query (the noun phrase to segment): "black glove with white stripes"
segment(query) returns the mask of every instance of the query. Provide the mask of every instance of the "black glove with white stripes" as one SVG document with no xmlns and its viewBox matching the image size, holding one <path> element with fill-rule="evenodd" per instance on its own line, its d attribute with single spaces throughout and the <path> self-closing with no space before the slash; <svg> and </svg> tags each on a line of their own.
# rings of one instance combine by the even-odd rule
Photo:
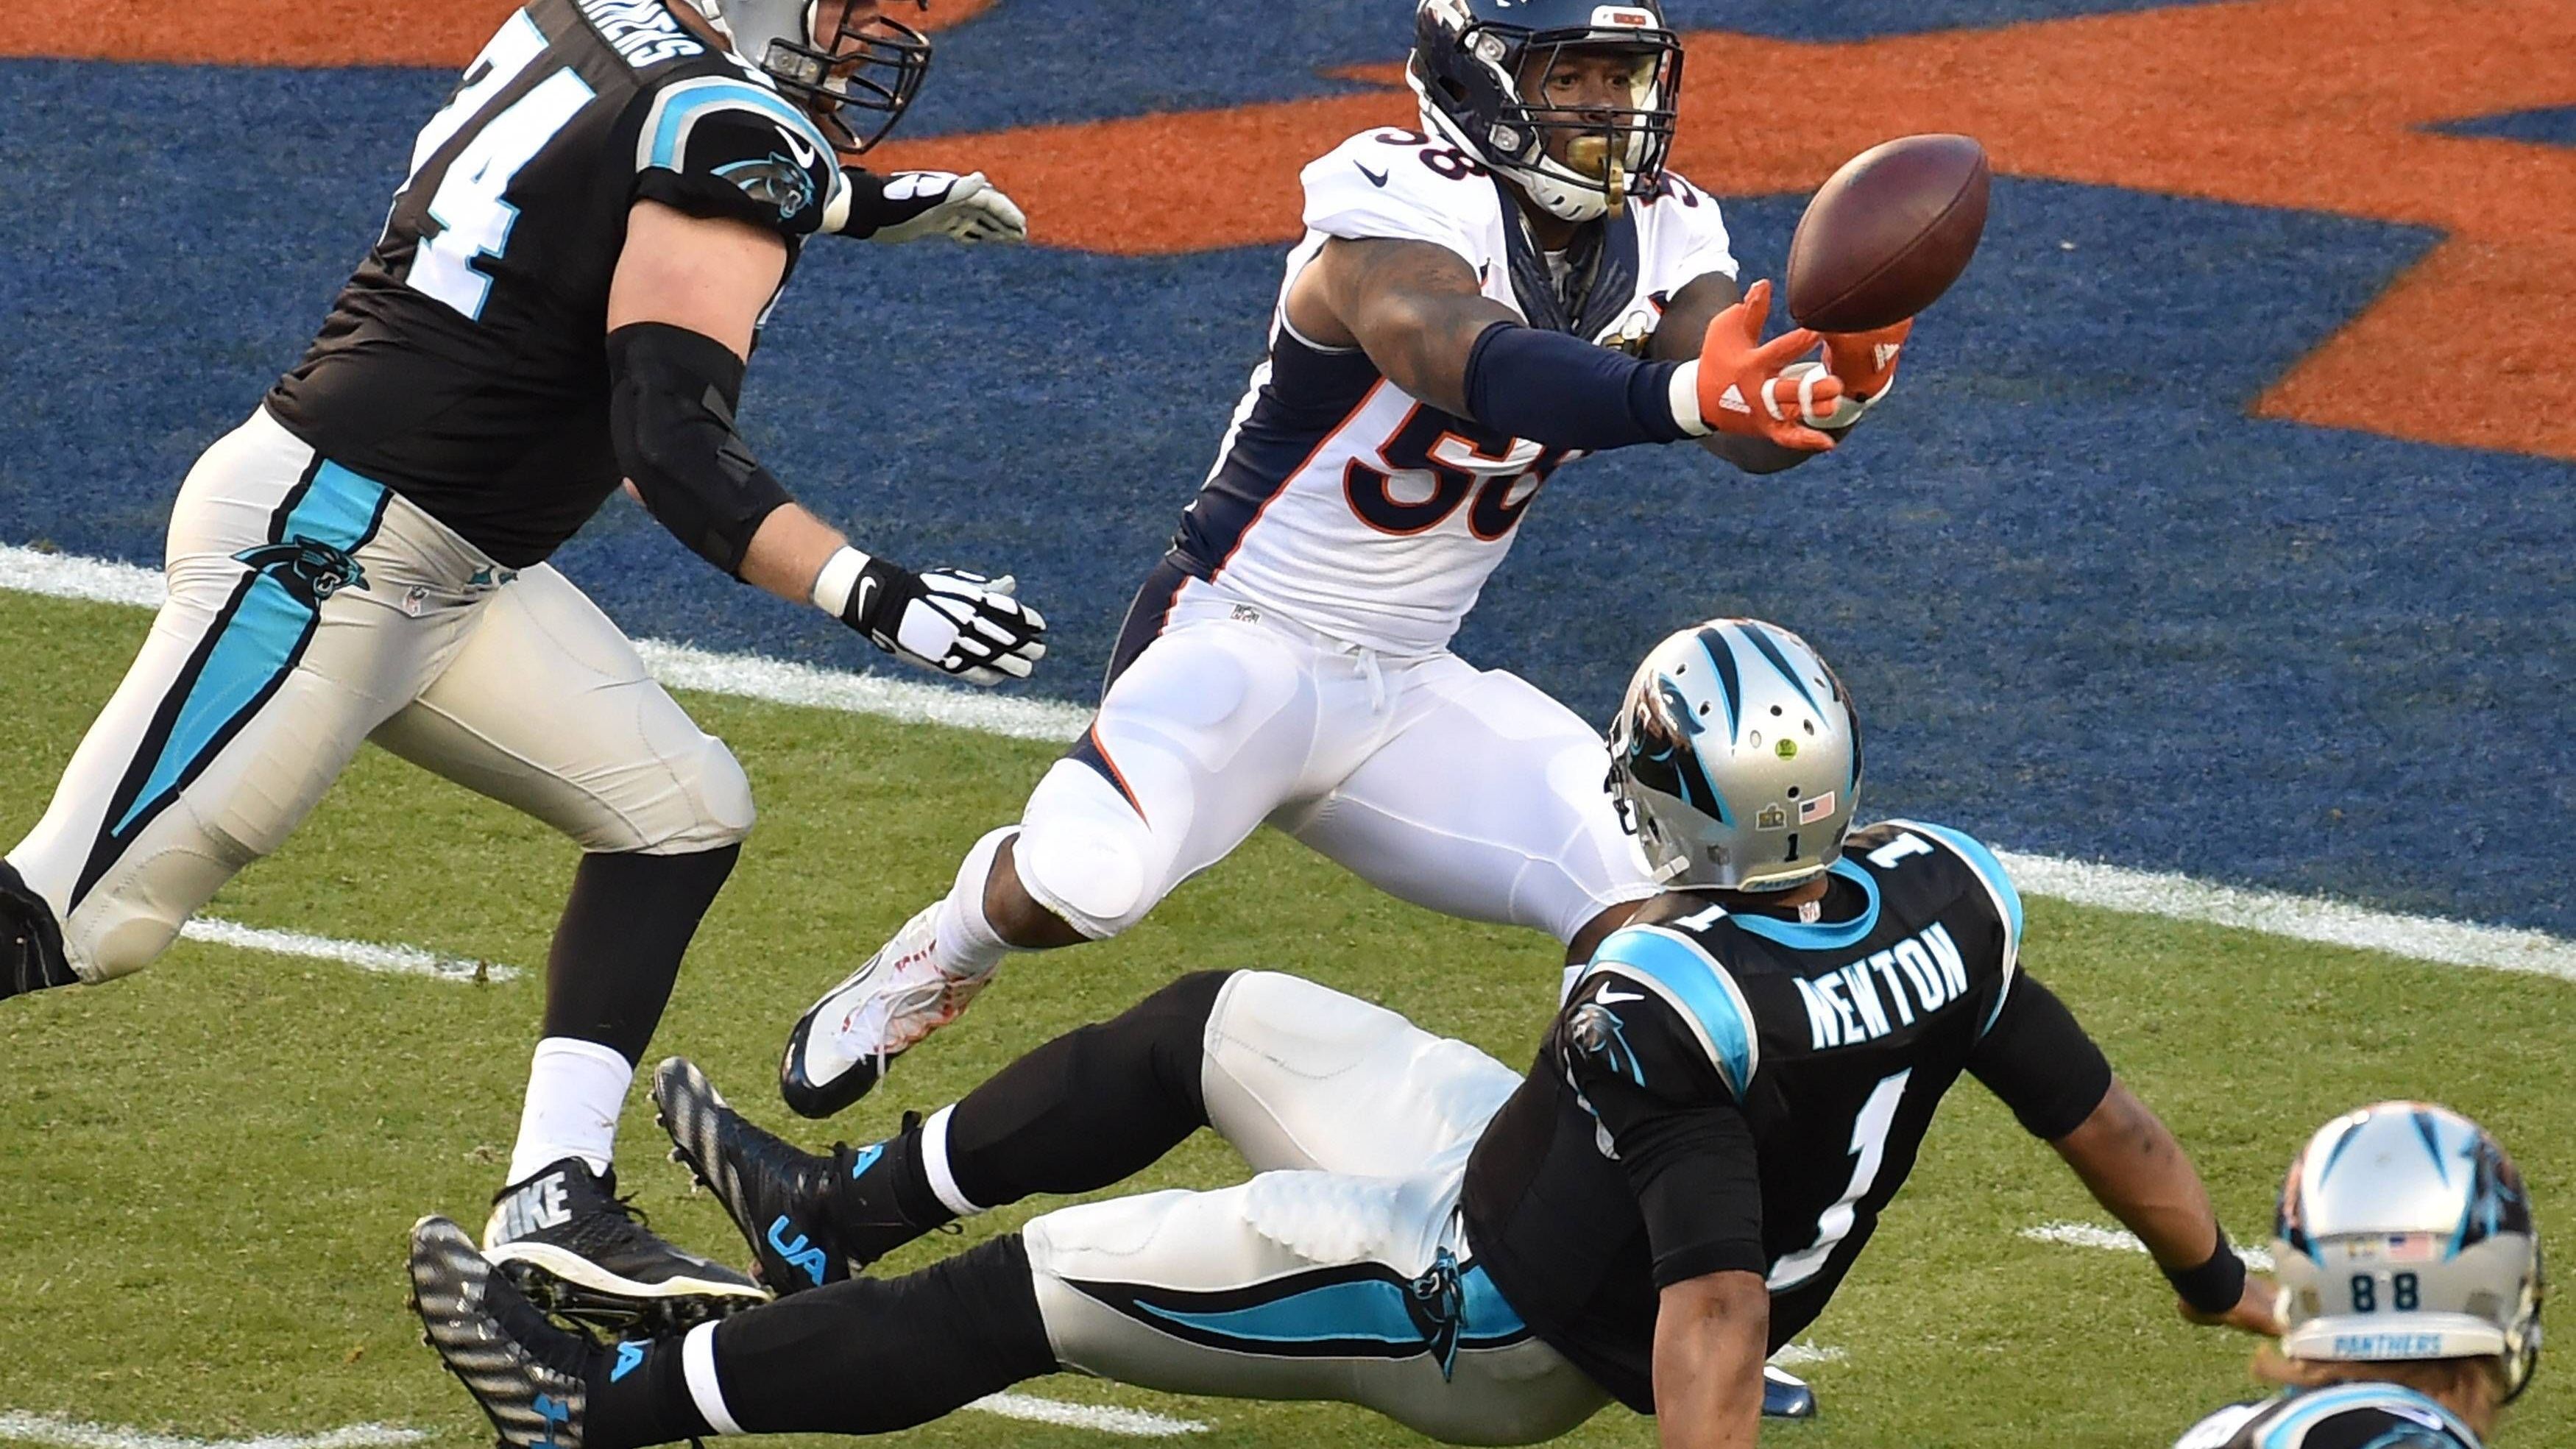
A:
<svg viewBox="0 0 2576 1449">
<path fill-rule="evenodd" d="M 1039 613 L 1016 600 L 1016 581 L 1008 575 L 998 579 L 960 570 L 936 569 L 919 574 L 846 547 L 825 566 L 815 585 L 814 601 L 890 654 L 985 687 L 1028 676 L 1044 653 L 1045 622 Z"/>
</svg>

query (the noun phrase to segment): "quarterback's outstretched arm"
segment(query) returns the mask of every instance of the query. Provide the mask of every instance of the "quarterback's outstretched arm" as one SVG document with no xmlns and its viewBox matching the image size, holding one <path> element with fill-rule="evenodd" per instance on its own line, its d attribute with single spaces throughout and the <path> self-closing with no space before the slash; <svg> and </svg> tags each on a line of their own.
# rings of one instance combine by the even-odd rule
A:
<svg viewBox="0 0 2576 1449">
<path fill-rule="evenodd" d="M 757 324 L 785 277 L 788 247 L 777 235 L 739 221 L 698 216 L 649 200 L 635 204 L 607 303 L 612 435 L 620 463 L 643 502 L 684 544 L 730 574 L 794 602 L 813 601 L 888 651 L 979 684 L 1026 676 L 1043 652 L 1044 619 L 1015 601 L 1013 583 L 940 569 L 921 576 L 851 547 L 843 535 L 794 502 L 736 433 L 735 412 Z"/>
<path fill-rule="evenodd" d="M 2229 1325 L 2268 1337 L 2282 1331 L 2274 1310 L 2275 1285 L 2267 1278 L 2246 1273 L 2233 1248 L 2226 1241 L 2203 1181 L 2170 1129 L 2116 1077 L 2101 1102 L 2078 1128 L 2050 1143 L 2096 1198 L 2140 1239 L 2180 1293 L 2184 1315 L 2197 1323 Z"/>
<path fill-rule="evenodd" d="M 1782 378 L 1781 370 L 1817 343 L 1816 333 L 1795 329 L 1765 344 L 1754 338 L 1769 295 L 1766 283 L 1704 326 L 1700 349 L 1684 360 L 1639 360 L 1564 333 L 1526 326 L 1510 308 L 1484 295 L 1477 276 L 1460 255 L 1431 241 L 1337 237 L 1328 240 L 1291 286 L 1283 309 L 1289 326 L 1314 345 L 1361 348 L 1391 383 L 1438 408 L 1547 445 L 1593 451 L 1726 433 L 1762 439 L 1783 450 L 1824 451 L 1833 440 L 1807 424 L 1831 414 L 1843 385 L 1827 374 L 1800 385 Z"/>
</svg>

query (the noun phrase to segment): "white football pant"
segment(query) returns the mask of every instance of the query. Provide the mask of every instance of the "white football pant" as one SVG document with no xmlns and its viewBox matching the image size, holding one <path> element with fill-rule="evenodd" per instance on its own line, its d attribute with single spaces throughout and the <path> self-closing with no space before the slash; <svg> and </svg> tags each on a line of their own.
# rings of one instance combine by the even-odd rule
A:
<svg viewBox="0 0 2576 1449">
<path fill-rule="evenodd" d="M 1222 859 L 1265 820 L 1396 897 L 1456 917 L 1535 928 L 1569 942 L 1601 911 L 1657 892 L 1606 794 L 1607 754 L 1600 736 L 1564 706 L 1510 672 L 1478 670 L 1448 651 L 1392 658 L 1274 616 L 1216 586 L 1191 578 L 1180 583 L 1158 630 L 1112 681 L 1087 736 L 1044 777 L 1028 803 L 1013 852 L 1017 876 L 1034 899 L 1091 938 L 1105 938 L 1130 927 L 1182 881 Z"/>
<path fill-rule="evenodd" d="M 1473 1143 L 1522 1078 L 1471 1045 L 1430 1035 L 1395 1013 L 1293 976 L 1244 971 L 1226 983 L 1208 1023 L 1201 1081 L 1211 1123 L 1260 1175 L 1220 1192 L 1164 1191 L 1075 1206 L 1035 1217 L 1023 1231 L 1049 1339 L 1065 1368 L 1162 1391 L 1271 1400 L 1335 1400 L 1364 1405 L 1433 1438 L 1459 1444 L 1524 1444 L 1563 1435 L 1609 1401 L 1597 1384 L 1532 1334 L 1479 1269 L 1455 1207 Z"/>
<path fill-rule="evenodd" d="M 589 852 L 698 853 L 741 840 L 754 820 L 747 779 L 723 743 L 701 731 L 649 675 L 630 642 L 584 595 L 550 566 L 508 571 L 386 488 L 317 457 L 262 410 L 200 457 L 177 497 L 167 541 L 168 597 L 128 674 L 77 748 L 46 814 L 7 859 L 56 912 L 72 967 L 90 983 L 127 975 L 154 960 L 233 873 L 280 846 L 367 740 L 557 827 Z"/>
</svg>

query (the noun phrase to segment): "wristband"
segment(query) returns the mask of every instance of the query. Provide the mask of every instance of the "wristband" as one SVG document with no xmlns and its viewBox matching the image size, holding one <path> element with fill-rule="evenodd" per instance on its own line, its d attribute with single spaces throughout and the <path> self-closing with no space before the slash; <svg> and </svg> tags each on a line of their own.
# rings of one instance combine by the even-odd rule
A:
<svg viewBox="0 0 2576 1449">
<path fill-rule="evenodd" d="M 2219 1229 L 2216 1247 L 2208 1260 L 2187 1270 L 2159 1267 L 2184 1303 L 2200 1314 L 2215 1316 L 2229 1312 L 2241 1301 L 2248 1274 L 2243 1260 L 2232 1248 L 2222 1225 Z"/>
<path fill-rule="evenodd" d="M 844 545 L 827 561 L 817 575 L 811 594 L 811 600 L 816 607 L 837 619 L 843 617 L 852 591 L 871 559 L 869 555 L 854 547 Z"/>
</svg>

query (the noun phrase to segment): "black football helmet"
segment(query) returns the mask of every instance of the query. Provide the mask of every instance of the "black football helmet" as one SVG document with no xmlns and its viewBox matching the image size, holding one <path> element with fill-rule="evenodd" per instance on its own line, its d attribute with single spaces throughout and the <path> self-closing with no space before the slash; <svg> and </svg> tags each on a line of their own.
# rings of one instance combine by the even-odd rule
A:
<svg viewBox="0 0 2576 1449">
<path fill-rule="evenodd" d="M 849 153 L 865 151 L 890 131 L 914 99 L 927 72 L 932 46 L 922 33 L 882 13 L 875 0 L 851 0 L 830 35 L 816 33 L 820 10 L 816 0 L 690 0 L 726 37 L 737 54 L 766 73 L 783 93 L 806 109 L 836 148 Z M 927 0 L 912 0 L 917 8 L 927 9 Z"/>
<path fill-rule="evenodd" d="M 1683 57 L 1679 38 L 1665 24 L 1659 0 L 1420 0 L 1408 80 L 1417 93 L 1427 127 L 1479 162 L 1517 184 L 1538 206 L 1567 221 L 1590 221 L 1660 179 L 1673 136 Z M 1534 57 L 1542 75 L 1558 53 L 1575 48 L 1633 57 L 1638 64 L 1629 107 L 1551 107 L 1544 96 L 1524 95 L 1520 78 Z"/>
</svg>

